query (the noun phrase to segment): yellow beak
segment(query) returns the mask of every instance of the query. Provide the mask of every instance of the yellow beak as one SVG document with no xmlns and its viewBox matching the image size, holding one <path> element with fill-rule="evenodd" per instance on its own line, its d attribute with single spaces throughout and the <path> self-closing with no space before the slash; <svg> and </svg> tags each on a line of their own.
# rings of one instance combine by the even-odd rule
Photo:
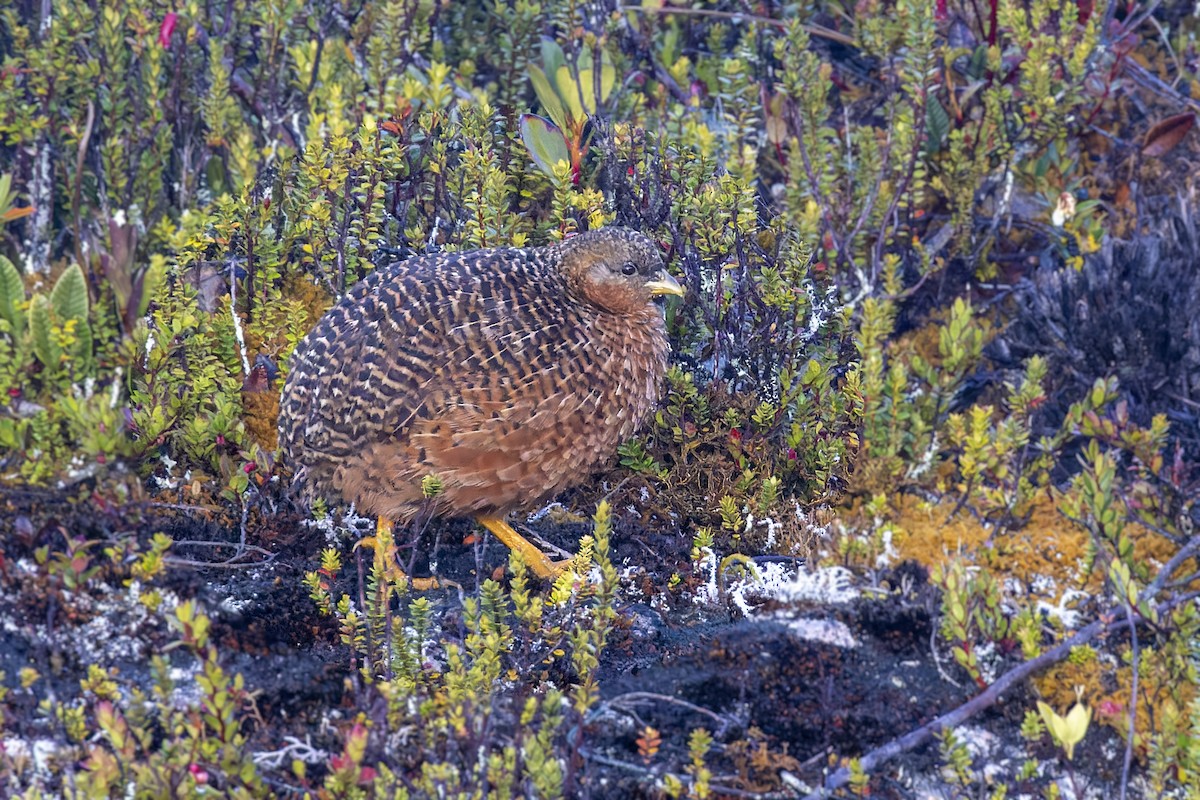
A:
<svg viewBox="0 0 1200 800">
<path fill-rule="evenodd" d="M 652 295 L 674 295 L 682 297 L 685 296 L 685 289 L 681 286 L 677 280 L 663 269 L 658 280 L 647 282 L 645 285 L 650 291 Z"/>
</svg>

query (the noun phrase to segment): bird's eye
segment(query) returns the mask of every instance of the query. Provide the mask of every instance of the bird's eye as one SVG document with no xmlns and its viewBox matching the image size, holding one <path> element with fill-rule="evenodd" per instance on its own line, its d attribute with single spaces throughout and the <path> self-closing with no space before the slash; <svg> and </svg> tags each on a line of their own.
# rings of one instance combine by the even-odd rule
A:
<svg viewBox="0 0 1200 800">
<path fill-rule="evenodd" d="M 630 276 L 635 275 L 638 271 L 637 265 L 631 262 L 627 262 L 622 266 L 621 270 L 624 275 Z"/>
</svg>

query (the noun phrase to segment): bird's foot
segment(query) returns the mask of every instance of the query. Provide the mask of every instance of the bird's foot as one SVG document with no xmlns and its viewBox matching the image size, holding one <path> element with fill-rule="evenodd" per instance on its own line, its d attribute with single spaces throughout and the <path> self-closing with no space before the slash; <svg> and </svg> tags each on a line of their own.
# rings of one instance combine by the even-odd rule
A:
<svg viewBox="0 0 1200 800">
<path fill-rule="evenodd" d="M 495 535 L 498 539 L 512 550 L 521 553 L 528 567 L 539 577 L 545 579 L 555 579 L 571 564 L 573 559 L 554 561 L 499 517 L 480 515 L 475 520 Z"/>
<path fill-rule="evenodd" d="M 382 516 L 377 518 L 375 536 L 363 537 L 354 547 L 367 547 L 374 552 L 375 565 L 387 579 L 397 585 L 407 584 L 413 591 L 424 592 L 452 586 L 462 589 L 457 583 L 435 577 L 411 577 L 398 565 L 398 554 L 393 535 L 394 521 Z"/>
<path fill-rule="evenodd" d="M 546 577 L 552 579 L 556 579 L 574 563 L 574 558 L 569 558 L 558 560 L 554 560 L 546 558 L 546 574 L 537 573 L 542 577 Z"/>
</svg>

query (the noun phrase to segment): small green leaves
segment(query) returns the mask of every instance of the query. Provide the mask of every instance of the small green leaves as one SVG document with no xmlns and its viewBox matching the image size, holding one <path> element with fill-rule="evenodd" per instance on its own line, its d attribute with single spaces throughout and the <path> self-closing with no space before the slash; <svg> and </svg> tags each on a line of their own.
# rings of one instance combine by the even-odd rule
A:
<svg viewBox="0 0 1200 800">
<path fill-rule="evenodd" d="M 691 763 L 686 769 L 693 781 L 691 795 L 702 800 L 712 795 L 709 785 L 713 773 L 706 764 L 706 757 L 714 741 L 712 736 L 705 728 L 697 728 L 691 732 L 688 742 L 688 747 Z"/>
<path fill-rule="evenodd" d="M 931 156 L 939 151 L 947 137 L 951 128 L 951 122 L 949 114 L 936 96 L 931 96 L 926 107 L 926 133 L 925 150 L 927 155 Z"/>
<path fill-rule="evenodd" d="M 666 476 L 666 468 L 647 452 L 644 439 L 634 438 L 619 445 L 617 449 L 621 465 L 634 471 L 661 479 Z"/>
<path fill-rule="evenodd" d="M 441 477 L 435 474 L 431 473 L 422 477 L 421 482 L 422 494 L 425 499 L 433 499 L 442 493 L 444 489 L 444 483 Z"/>
<path fill-rule="evenodd" d="M 719 511 L 722 521 L 722 528 L 733 533 L 740 533 L 746 524 L 739 510 L 736 499 L 729 495 L 723 495 L 719 501 Z"/>
</svg>

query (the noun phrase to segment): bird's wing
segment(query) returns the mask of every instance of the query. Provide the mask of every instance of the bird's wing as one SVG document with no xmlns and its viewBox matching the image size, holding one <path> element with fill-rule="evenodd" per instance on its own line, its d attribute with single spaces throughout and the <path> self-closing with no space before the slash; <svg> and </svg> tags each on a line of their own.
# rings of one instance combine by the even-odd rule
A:
<svg viewBox="0 0 1200 800">
<path fill-rule="evenodd" d="M 407 444 L 414 425 L 420 423 L 427 437 L 433 429 L 429 423 L 442 422 L 457 435 L 479 431 L 517 447 L 555 419 L 554 409 L 579 408 L 592 393 L 586 382 L 590 365 L 577 357 L 586 338 L 583 321 L 568 311 L 560 291 L 514 286 L 470 271 L 442 281 L 438 275 L 416 269 L 368 279 L 319 323 L 304 352 L 294 356 L 293 368 L 315 377 L 306 381 L 309 394 L 303 429 L 305 451 L 318 450 L 331 457 L 348 457 L 368 443 Z"/>
<path fill-rule="evenodd" d="M 397 420 L 412 419 L 419 410 L 425 395 L 419 390 L 435 377 L 444 348 L 435 325 L 413 324 L 414 318 L 426 300 L 422 282 L 380 272 L 357 284 L 318 324 L 292 356 L 281 416 L 281 440 L 287 452 L 336 459 L 352 456 L 367 442 L 381 438 L 389 427 L 398 431 Z"/>
</svg>

